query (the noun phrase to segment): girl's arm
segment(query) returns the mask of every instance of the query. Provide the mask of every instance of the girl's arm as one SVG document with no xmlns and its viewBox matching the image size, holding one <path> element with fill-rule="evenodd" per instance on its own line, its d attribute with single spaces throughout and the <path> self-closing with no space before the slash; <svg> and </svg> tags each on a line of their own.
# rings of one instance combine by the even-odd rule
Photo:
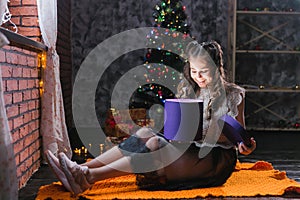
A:
<svg viewBox="0 0 300 200">
<path fill-rule="evenodd" d="M 238 144 L 238 148 L 240 153 L 246 155 L 248 155 L 254 151 L 256 147 L 256 142 L 253 137 L 252 139 L 251 137 L 251 147 L 248 147 L 243 143 L 242 142 Z M 244 98 L 243 98 L 241 103 L 238 106 L 238 114 L 236 118 L 236 119 L 245 129 L 245 124 L 244 111 L 245 103 Z"/>
<path fill-rule="evenodd" d="M 236 118 L 236 119 L 245 129 L 245 125 L 244 112 L 245 103 L 244 98 L 243 98 L 240 104 L 237 106 L 238 110 L 238 114 Z"/>
</svg>

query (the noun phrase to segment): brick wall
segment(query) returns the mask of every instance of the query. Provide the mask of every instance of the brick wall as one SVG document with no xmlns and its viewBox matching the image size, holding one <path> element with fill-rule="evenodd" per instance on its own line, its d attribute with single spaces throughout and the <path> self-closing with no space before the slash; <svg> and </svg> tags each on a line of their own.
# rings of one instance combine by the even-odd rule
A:
<svg viewBox="0 0 300 200">
<path fill-rule="evenodd" d="M 40 102 L 39 87 L 38 58 L 38 54 L 18 47 L 8 46 L 0 50 L 1 56 L 0 54 L 4 89 L 4 95 L 9 123 L 11 131 L 17 168 L 17 174 L 19 182 L 19 188 L 24 186 L 35 171 L 40 167 L 42 142 L 40 132 Z M 39 29 L 38 20 L 37 7 L 36 0 L 11 0 L 8 4 L 12 16 L 11 21 L 16 24 L 18 30 L 18 34 L 25 36 L 35 41 L 41 41 L 41 34 Z M 13 27 L 9 22 L 3 25 L 4 27 L 14 31 Z"/>
<path fill-rule="evenodd" d="M 62 88 L 64 103 L 65 113 L 66 119 L 66 123 L 69 130 L 72 126 L 72 104 L 71 106 L 72 100 L 72 71 L 71 48 L 71 29 L 70 31 L 71 17 L 70 0 L 57 1 L 58 11 L 57 9 L 58 17 L 58 23 L 57 46 L 57 52 L 60 57 L 60 77 Z"/>
<path fill-rule="evenodd" d="M 39 168 L 41 159 L 41 139 L 39 126 L 40 118 L 40 110 L 39 79 L 39 75 L 37 65 L 37 53 L 32 52 L 15 47 L 7 46 L 0 50 L 0 62 L 3 80 L 4 98 L 6 105 L 8 119 L 12 137 L 17 168 L 17 174 L 19 182 L 19 189 L 23 186 L 35 171 Z"/>
<path fill-rule="evenodd" d="M 9 0 L 11 1 L 7 4 L 9 5 L 9 9 L 12 15 L 11 21 L 16 24 L 16 25 L 18 29 L 18 33 L 24 36 L 26 36 L 36 41 L 41 41 L 41 36 L 38 22 L 37 1 L 35 0 Z M 10 26 L 11 31 L 12 30 L 12 26 Z"/>
<path fill-rule="evenodd" d="M 72 110 L 71 106 L 72 84 L 72 76 L 71 47 L 70 29 L 71 21 L 71 4 L 70 0 L 65 0 L 61 1 L 57 1 L 58 26 L 57 41 L 57 52 L 60 57 L 60 75 L 63 93 L 64 103 L 66 115 L 66 122 L 69 129 L 72 125 Z M 31 39 L 37 41 L 41 41 L 41 35 L 38 22 L 37 5 L 36 0 L 10 0 L 9 5 L 9 9 L 12 15 L 12 22 L 16 24 L 18 28 L 18 33 Z M 9 29 L 12 29 L 11 25 Z"/>
<path fill-rule="evenodd" d="M 42 141 L 40 133 L 40 101 L 39 86 L 38 59 L 38 54 L 24 49 L 21 47 L 7 46 L 0 50 L 0 65 L 2 70 L 5 102 L 13 141 L 16 164 L 17 164 L 17 174 L 19 182 L 19 188 L 24 186 L 35 171 L 39 168 L 41 163 Z M 71 67 L 70 27 L 70 0 L 58 1 L 58 32 L 57 51 L 60 57 L 61 71 L 61 77 L 67 124 L 69 127 L 72 121 L 71 114 L 71 86 L 72 82 L 71 75 Z M 18 26 L 18 34 L 25 36 L 35 41 L 41 42 L 41 34 L 39 28 L 36 0 L 10 0 L 9 4 L 9 8 L 12 15 L 12 21 Z M 7 23 L 2 26 L 14 31 L 11 24 Z"/>
</svg>

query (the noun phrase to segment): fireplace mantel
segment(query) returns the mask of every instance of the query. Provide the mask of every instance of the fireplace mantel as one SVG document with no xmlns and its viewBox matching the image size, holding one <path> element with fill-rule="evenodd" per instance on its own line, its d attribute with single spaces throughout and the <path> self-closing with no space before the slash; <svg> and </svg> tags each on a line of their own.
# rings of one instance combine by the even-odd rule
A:
<svg viewBox="0 0 300 200">
<path fill-rule="evenodd" d="M 11 47 L 12 46 L 15 46 L 20 48 L 35 52 L 38 52 L 47 51 L 47 46 L 40 42 L 35 41 L 25 36 L 23 36 L 19 34 L 1 27 L 0 26 L 0 31 L 5 35 L 10 42 Z"/>
</svg>

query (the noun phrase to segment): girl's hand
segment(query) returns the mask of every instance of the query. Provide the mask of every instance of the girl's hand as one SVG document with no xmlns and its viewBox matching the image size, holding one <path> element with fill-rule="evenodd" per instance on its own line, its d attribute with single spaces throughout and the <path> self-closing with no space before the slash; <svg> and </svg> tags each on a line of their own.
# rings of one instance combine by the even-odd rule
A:
<svg viewBox="0 0 300 200">
<path fill-rule="evenodd" d="M 239 152 L 244 155 L 248 155 L 254 151 L 256 147 L 256 142 L 253 137 L 252 139 L 251 137 L 251 147 L 247 147 L 243 142 L 240 142 L 238 145 Z"/>
</svg>

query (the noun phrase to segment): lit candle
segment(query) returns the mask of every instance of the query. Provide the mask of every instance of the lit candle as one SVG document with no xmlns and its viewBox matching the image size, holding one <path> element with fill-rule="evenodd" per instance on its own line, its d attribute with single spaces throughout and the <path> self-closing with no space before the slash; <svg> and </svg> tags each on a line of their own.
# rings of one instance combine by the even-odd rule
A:
<svg viewBox="0 0 300 200">
<path fill-rule="evenodd" d="M 77 148 L 75 148 L 74 153 L 77 155 L 79 155 L 79 149 Z"/>
<path fill-rule="evenodd" d="M 100 154 L 102 154 L 104 150 L 104 144 L 100 144 Z"/>
</svg>

